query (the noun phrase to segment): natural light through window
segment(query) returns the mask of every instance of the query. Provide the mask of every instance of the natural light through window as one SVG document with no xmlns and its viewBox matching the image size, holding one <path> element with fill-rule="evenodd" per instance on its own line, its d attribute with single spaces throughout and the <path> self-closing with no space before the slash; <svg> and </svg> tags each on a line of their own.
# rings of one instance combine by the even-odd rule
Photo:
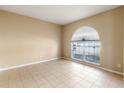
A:
<svg viewBox="0 0 124 93">
<path fill-rule="evenodd" d="M 94 28 L 88 27 L 83 27 L 79 29 L 73 34 L 72 38 L 71 47 L 71 54 L 73 59 L 74 59 L 83 60 L 81 61 L 96 63 L 96 64 L 100 63 L 100 43 L 99 36 L 97 32 Z"/>
</svg>

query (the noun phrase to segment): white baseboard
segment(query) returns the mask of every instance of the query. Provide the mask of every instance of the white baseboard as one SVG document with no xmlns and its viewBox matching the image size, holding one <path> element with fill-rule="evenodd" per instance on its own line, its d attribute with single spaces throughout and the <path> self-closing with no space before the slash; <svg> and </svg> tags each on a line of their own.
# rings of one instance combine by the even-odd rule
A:
<svg viewBox="0 0 124 93">
<path fill-rule="evenodd" d="M 25 67 L 30 65 L 37 64 L 44 62 L 46 62 L 54 60 L 61 59 L 61 57 L 59 58 L 55 58 L 47 60 L 40 61 L 28 63 L 19 65 L 9 67 L 5 68 L 1 68 L 0 71 L 4 71 L 17 68 Z"/>
<path fill-rule="evenodd" d="M 121 75 L 124 75 L 123 73 L 113 70 L 101 67 L 97 67 L 99 68 L 109 72 Z"/>
<path fill-rule="evenodd" d="M 28 63 L 20 65 L 8 67 L 6 68 L 1 68 L 0 71 L 6 71 L 7 70 L 19 68 L 29 66 L 34 64 L 38 64 L 44 62 L 46 62 L 59 59 L 63 59 L 67 60 L 74 61 L 74 60 L 70 58 L 60 57 L 59 58 L 55 58 L 47 60 L 40 61 Z M 109 69 L 97 66 L 97 68 L 99 68 L 106 71 L 114 73 L 121 75 L 124 75 L 124 73 L 123 73 Z"/>
<path fill-rule="evenodd" d="M 103 70 L 113 73 L 121 75 L 124 75 L 124 73 L 123 73 L 109 69 L 101 67 L 97 65 L 98 66 L 94 66 L 96 67 Z M 74 61 L 75 59 L 74 60 L 70 58 L 62 57 L 63 59 L 67 60 Z M 76 61 L 78 61 L 77 59 Z"/>
</svg>

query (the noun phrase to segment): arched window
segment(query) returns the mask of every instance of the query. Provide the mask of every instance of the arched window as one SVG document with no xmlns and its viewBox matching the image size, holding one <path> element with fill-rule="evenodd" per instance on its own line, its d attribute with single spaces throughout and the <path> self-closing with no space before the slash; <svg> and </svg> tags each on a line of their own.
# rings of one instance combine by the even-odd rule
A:
<svg viewBox="0 0 124 93">
<path fill-rule="evenodd" d="M 99 63 L 100 63 L 100 41 L 99 36 L 95 29 L 91 27 L 83 27 L 79 29 L 73 34 L 72 38 L 71 47 L 71 54 L 73 59 L 78 59 L 86 62 Z"/>
</svg>

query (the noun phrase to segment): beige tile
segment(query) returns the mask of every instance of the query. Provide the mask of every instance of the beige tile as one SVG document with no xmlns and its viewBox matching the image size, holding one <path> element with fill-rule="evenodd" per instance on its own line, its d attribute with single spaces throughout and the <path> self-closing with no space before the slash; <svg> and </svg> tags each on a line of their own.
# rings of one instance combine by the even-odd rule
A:
<svg viewBox="0 0 124 93">
<path fill-rule="evenodd" d="M 9 83 L 9 87 L 12 88 L 23 88 L 23 85 L 21 81 L 19 80 L 10 80 Z"/>
<path fill-rule="evenodd" d="M 110 88 L 112 87 L 119 88 L 123 87 L 124 82 L 123 81 L 123 77 L 119 75 L 108 72 L 95 68 L 89 66 L 81 65 L 83 64 L 61 59 L 63 60 L 48 61 L 50 62 L 41 63 L 25 67 L 15 69 L 7 71 L 0 72 L 0 87 L 7 88 L 5 87 L 16 88 L 23 88 L 21 87 L 28 88 L 67 88 L 90 88 L 88 87 L 95 88 Z"/>
</svg>

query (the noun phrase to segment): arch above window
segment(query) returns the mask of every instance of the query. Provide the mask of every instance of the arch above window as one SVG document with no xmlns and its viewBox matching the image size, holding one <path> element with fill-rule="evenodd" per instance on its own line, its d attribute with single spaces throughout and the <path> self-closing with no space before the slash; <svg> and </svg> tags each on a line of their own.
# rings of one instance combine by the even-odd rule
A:
<svg viewBox="0 0 124 93">
<path fill-rule="evenodd" d="M 97 31 L 93 28 L 88 26 L 84 26 L 86 27 L 82 27 L 77 30 L 73 35 L 72 37 L 72 41 L 81 40 L 83 39 L 88 40 L 99 40 L 99 36 Z"/>
</svg>

